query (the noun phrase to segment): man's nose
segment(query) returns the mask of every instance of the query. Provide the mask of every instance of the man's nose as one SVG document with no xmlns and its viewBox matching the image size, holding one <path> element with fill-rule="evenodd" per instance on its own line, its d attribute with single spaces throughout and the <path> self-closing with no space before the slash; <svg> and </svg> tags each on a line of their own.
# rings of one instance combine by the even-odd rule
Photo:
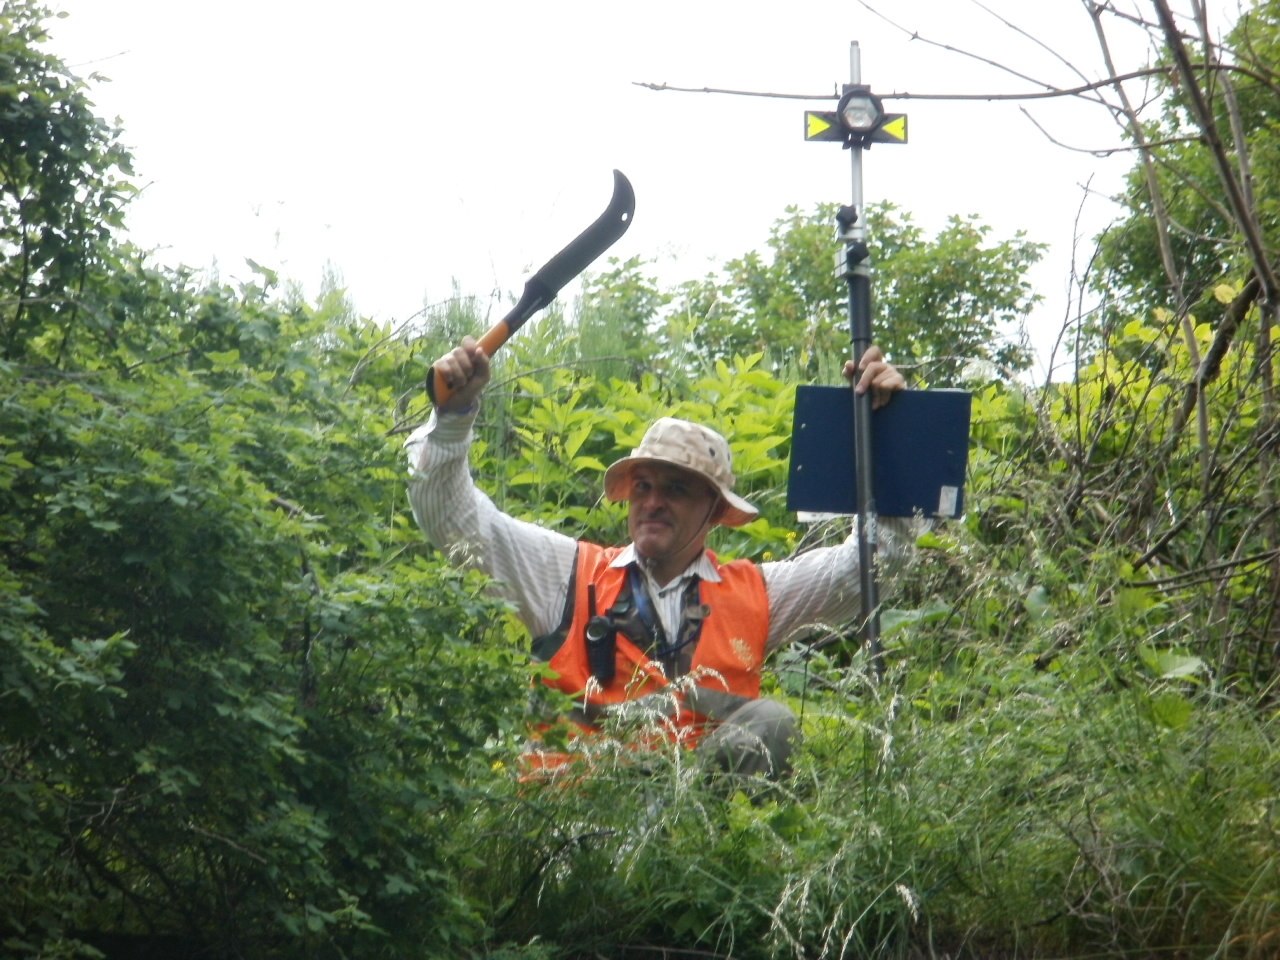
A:
<svg viewBox="0 0 1280 960">
<path fill-rule="evenodd" d="M 665 495 L 661 489 L 656 487 L 652 487 L 639 494 L 637 498 L 639 506 L 646 510 L 654 510 L 659 509 L 665 506 L 667 501 Z"/>
</svg>

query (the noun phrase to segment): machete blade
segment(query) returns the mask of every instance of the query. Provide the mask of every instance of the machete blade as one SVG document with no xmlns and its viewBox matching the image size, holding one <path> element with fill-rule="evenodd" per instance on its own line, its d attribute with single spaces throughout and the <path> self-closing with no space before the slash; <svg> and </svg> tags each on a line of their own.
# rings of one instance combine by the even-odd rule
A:
<svg viewBox="0 0 1280 960">
<path fill-rule="evenodd" d="M 543 287 L 551 300 L 570 281 L 580 274 L 596 259 L 626 232 L 633 218 L 635 202 L 634 191 L 627 177 L 620 171 L 614 170 L 614 188 L 612 198 L 606 210 L 589 226 L 542 267 L 528 282 Z"/>
<path fill-rule="evenodd" d="M 615 169 L 613 194 L 609 205 L 599 217 L 537 271 L 526 283 L 520 299 L 510 312 L 480 338 L 479 343 L 489 357 L 536 312 L 551 303 L 562 288 L 584 270 L 625 233 L 633 219 L 635 200 L 633 188 L 625 175 Z M 431 400 L 438 405 L 446 403 L 453 390 L 441 381 L 433 367 L 427 372 L 426 389 Z"/>
</svg>

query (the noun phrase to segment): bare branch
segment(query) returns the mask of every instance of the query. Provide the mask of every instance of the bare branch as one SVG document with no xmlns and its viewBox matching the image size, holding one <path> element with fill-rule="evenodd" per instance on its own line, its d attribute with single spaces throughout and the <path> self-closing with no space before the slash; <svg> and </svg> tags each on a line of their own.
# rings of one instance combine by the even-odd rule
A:
<svg viewBox="0 0 1280 960">
<path fill-rule="evenodd" d="M 1111 76 L 1110 82 L 1120 100 L 1129 136 L 1138 147 L 1151 204 L 1161 261 L 1167 279 L 1174 292 L 1179 312 L 1183 309 L 1184 300 L 1180 276 L 1175 264 L 1168 232 L 1168 216 L 1155 170 L 1153 155 L 1140 119 L 1129 98 L 1121 77 L 1116 72 L 1108 39 L 1102 25 L 1101 16 L 1105 9 L 1102 4 L 1090 1 L 1089 6 L 1103 60 Z"/>
<path fill-rule="evenodd" d="M 970 0 L 978 7 L 1012 31 L 1024 37 L 1053 57 L 1078 76 L 1082 82 L 1089 83 L 1088 79 L 1076 66 L 1073 62 L 1063 56 L 1057 48 L 1044 42 L 977 0 Z"/>
<path fill-rule="evenodd" d="M 981 55 L 921 36 L 919 32 L 910 30 L 887 16 L 863 0 L 858 0 L 860 6 L 872 14 L 908 36 L 914 41 L 918 41 L 983 63 L 998 71 L 1006 73 L 1044 88 L 1049 96 L 1060 95 L 1056 86 L 1022 73 L 1004 64 Z M 1089 88 L 1085 87 L 1080 91 L 1083 92 Z"/>
<path fill-rule="evenodd" d="M 676 86 L 671 84 L 640 81 L 633 81 L 633 85 L 660 92 L 673 92 L 714 94 L 751 97 L 805 100 L 815 101 L 820 100 L 837 100 L 840 96 L 840 92 L 812 95 L 762 91 L 749 91 L 723 88 L 703 87 L 697 88 Z"/>
<path fill-rule="evenodd" d="M 1255 272 L 1263 284 L 1263 300 L 1269 303 L 1275 303 L 1280 292 L 1280 286 L 1268 258 L 1257 221 L 1247 204 L 1241 186 L 1236 178 L 1225 147 L 1218 132 L 1213 113 L 1197 80 L 1197 71 L 1191 61 L 1166 0 L 1153 0 L 1172 55 L 1194 116 L 1203 133 L 1231 206 L 1238 229 L 1243 233 L 1248 245 Z"/>
<path fill-rule="evenodd" d="M 876 96 L 883 100 L 973 101 L 982 102 L 1040 100 L 1079 96 L 1120 83 L 1138 79 L 1170 76 L 1171 72 L 1168 67 L 1148 67 L 1108 77 L 1104 79 L 1067 88 L 1059 88 L 1046 84 L 1046 90 L 1009 93 L 914 93 L 908 91 L 876 92 Z M 663 82 L 633 81 L 632 85 L 659 92 L 695 93 L 751 97 L 816 101 L 837 101 L 841 95 L 838 91 L 828 94 L 805 94 L 712 87 L 684 87 Z M 1194 64 L 1193 69 L 1204 72 L 1227 72 L 1236 73 L 1261 81 L 1261 77 L 1254 71 L 1236 65 L 1214 64 Z M 1087 98 L 1114 112 L 1118 112 L 1118 108 L 1100 98 Z M 999 65 L 989 61 L 994 67 Z"/>
<path fill-rule="evenodd" d="M 1273 548 L 1256 554 L 1210 564 L 1198 570 L 1192 570 L 1156 579 L 1130 581 L 1125 585 L 1133 587 L 1164 587 L 1176 584 L 1180 589 L 1198 583 L 1215 583 L 1220 579 L 1216 574 L 1229 570 L 1236 570 L 1235 576 L 1250 572 L 1239 568 L 1262 564 L 1280 557 L 1280 549 Z"/>
<path fill-rule="evenodd" d="M 1148 148 L 1173 145 L 1194 142 L 1200 138 L 1194 136 L 1170 138 L 1158 141 L 1151 141 L 1143 145 L 1132 144 L 1123 146 L 1104 148 L 1077 147 L 1063 142 L 1052 135 L 1045 128 L 1025 107 L 1019 109 L 1049 142 L 1063 149 L 1105 159 L 1116 154 L 1137 151 Z"/>
</svg>

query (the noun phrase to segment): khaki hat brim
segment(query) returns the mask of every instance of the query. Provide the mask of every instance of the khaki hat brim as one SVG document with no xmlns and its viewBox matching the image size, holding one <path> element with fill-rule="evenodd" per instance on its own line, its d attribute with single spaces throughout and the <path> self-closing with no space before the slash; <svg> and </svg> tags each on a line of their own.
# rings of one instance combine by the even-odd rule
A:
<svg viewBox="0 0 1280 960">
<path fill-rule="evenodd" d="M 739 527 L 758 518 L 759 512 L 752 504 L 717 482 L 713 477 L 686 464 L 665 458 L 648 456 L 643 457 L 627 456 L 616 461 L 605 471 L 604 488 L 606 497 L 613 503 L 629 500 L 630 480 L 631 472 L 637 464 L 649 462 L 663 463 L 703 478 L 718 493 L 725 505 L 716 523 L 730 527 Z"/>
</svg>

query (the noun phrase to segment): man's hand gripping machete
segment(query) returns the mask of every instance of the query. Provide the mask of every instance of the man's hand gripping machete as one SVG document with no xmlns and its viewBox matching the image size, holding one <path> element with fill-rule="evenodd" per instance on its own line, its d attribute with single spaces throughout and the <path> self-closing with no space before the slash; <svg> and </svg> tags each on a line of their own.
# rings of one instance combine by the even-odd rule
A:
<svg viewBox="0 0 1280 960">
<path fill-rule="evenodd" d="M 635 199 L 631 183 L 620 171 L 614 170 L 614 187 L 612 199 L 604 212 L 588 227 L 535 273 L 526 283 L 521 297 L 512 310 L 481 337 L 478 343 L 490 357 L 534 314 L 551 303 L 562 288 L 585 269 L 627 231 L 633 218 Z M 454 392 L 431 367 L 427 372 L 426 391 L 433 404 L 443 405 Z"/>
</svg>

